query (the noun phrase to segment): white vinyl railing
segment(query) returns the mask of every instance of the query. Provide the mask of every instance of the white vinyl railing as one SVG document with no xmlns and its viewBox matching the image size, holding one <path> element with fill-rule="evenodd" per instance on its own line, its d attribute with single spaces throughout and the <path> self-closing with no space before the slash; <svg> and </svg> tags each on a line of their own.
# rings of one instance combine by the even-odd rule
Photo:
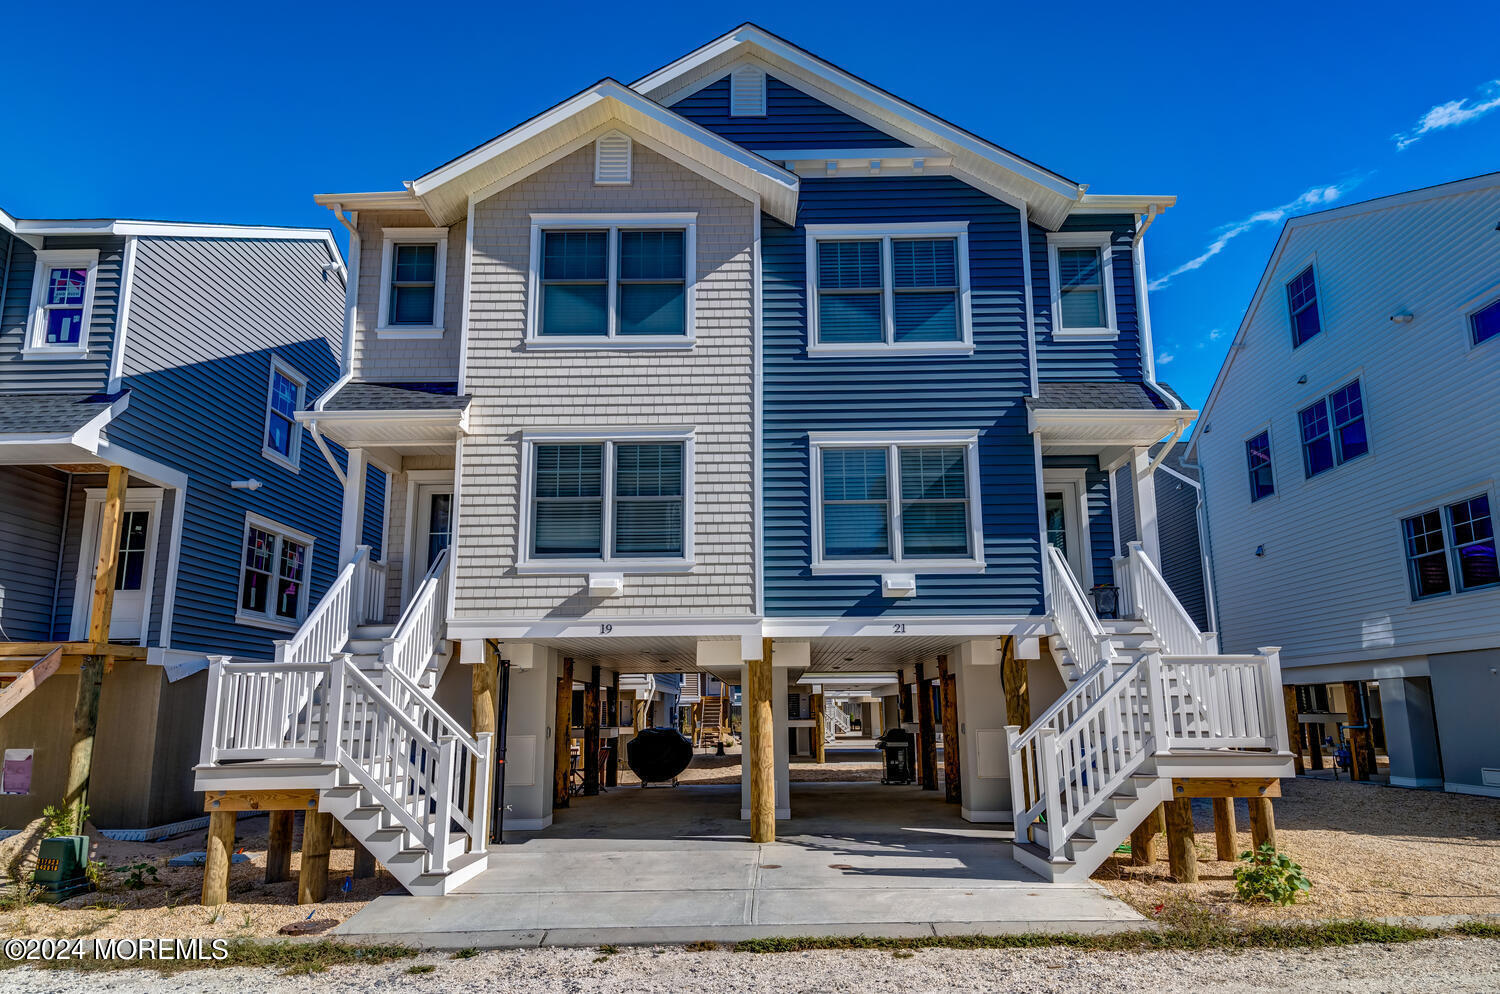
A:
<svg viewBox="0 0 1500 994">
<path fill-rule="evenodd" d="M 399 672 L 414 681 L 419 681 L 443 639 L 447 602 L 447 567 L 449 552 L 445 549 L 435 560 L 418 587 L 392 636 L 386 640 L 381 653 L 383 669 Z"/>
<path fill-rule="evenodd" d="M 1200 631 L 1190 615 L 1174 594 L 1156 566 L 1145 552 L 1141 542 L 1129 542 L 1127 554 L 1113 559 L 1116 582 L 1120 589 L 1120 615 L 1124 617 L 1139 617 L 1150 627 L 1169 655 L 1214 655 L 1219 651 L 1216 633 Z"/>
<path fill-rule="evenodd" d="M 346 648 L 352 628 L 364 621 L 365 592 L 369 578 L 370 550 L 369 546 L 358 546 L 351 561 L 345 565 L 316 606 L 292 638 L 275 642 L 275 661 L 296 663 L 325 662 Z"/>
<path fill-rule="evenodd" d="M 1044 818 L 1050 859 L 1060 858 L 1069 839 L 1147 759 L 1180 750 L 1231 749 L 1288 750 L 1288 733 L 1275 705 L 1281 700 L 1279 654 L 1271 648 L 1253 656 L 1166 657 L 1149 651 L 1111 680 L 1111 666 L 1102 663 L 1075 684 L 1037 721 L 1024 731 L 1018 726 L 1006 726 L 1016 840 L 1025 842 L 1033 825 Z"/>
<path fill-rule="evenodd" d="M 1048 545 L 1046 563 L 1048 568 L 1052 598 L 1052 612 L 1058 635 L 1080 670 L 1088 671 L 1101 661 L 1112 661 L 1116 655 L 1116 650 L 1095 614 L 1087 598 L 1062 553 L 1054 546 Z"/>
<path fill-rule="evenodd" d="M 831 741 L 837 734 L 846 734 L 852 731 L 852 723 L 850 718 L 836 702 L 830 700 L 825 702 L 824 710 L 825 738 Z"/>
<path fill-rule="evenodd" d="M 367 557 L 364 571 L 359 584 L 362 589 L 357 601 L 361 606 L 362 613 L 358 620 L 359 624 L 379 624 L 385 618 L 385 609 L 388 587 L 388 569 L 387 565 Z"/>
<path fill-rule="evenodd" d="M 328 668 L 326 663 L 234 662 L 227 657 L 219 656 L 210 659 L 201 760 L 204 765 L 239 760 L 317 759 L 327 738 L 317 700 L 326 692 Z"/>
</svg>

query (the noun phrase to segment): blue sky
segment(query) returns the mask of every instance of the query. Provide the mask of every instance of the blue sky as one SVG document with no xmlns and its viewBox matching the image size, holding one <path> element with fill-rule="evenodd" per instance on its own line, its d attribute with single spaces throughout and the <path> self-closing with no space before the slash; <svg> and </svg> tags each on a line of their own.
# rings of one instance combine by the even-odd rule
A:
<svg viewBox="0 0 1500 994">
<path fill-rule="evenodd" d="M 965 16 L 913 17 L 923 7 L 872 0 L 857 7 L 828 4 L 655 4 L 646 18 L 613 4 L 594 11 L 562 4 L 300 4 L 150 6 L 69 4 L 65 33 L 49 5 L 20 5 L 7 15 L 7 35 L 50 42 L 10 46 L 7 77 L 20 93 L 0 103 L 0 207 L 25 217 L 116 216 L 328 227 L 332 218 L 310 200 L 315 191 L 393 189 L 608 74 L 628 82 L 749 19 L 862 76 L 1101 193 L 1172 193 L 1180 198 L 1147 237 L 1159 374 L 1197 404 L 1203 401 L 1286 215 L 1500 169 L 1500 59 L 1494 3 L 1421 4 L 1094 5 L 978 4 Z"/>
</svg>

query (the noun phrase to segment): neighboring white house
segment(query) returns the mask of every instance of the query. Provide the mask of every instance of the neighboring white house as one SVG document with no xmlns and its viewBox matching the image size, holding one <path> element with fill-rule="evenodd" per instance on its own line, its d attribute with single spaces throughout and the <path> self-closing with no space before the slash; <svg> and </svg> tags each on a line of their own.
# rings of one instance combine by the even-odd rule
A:
<svg viewBox="0 0 1500 994">
<path fill-rule="evenodd" d="M 1286 684 L 1317 685 L 1354 681 L 1364 686 L 1376 738 L 1383 734 L 1392 783 L 1500 796 L 1500 588 L 1494 532 L 1500 459 L 1500 172 L 1294 218 L 1281 235 L 1201 416 L 1187 455 L 1203 468 L 1221 640 L 1226 652 L 1280 644 Z M 1340 690 L 1328 710 L 1345 710 Z"/>
</svg>

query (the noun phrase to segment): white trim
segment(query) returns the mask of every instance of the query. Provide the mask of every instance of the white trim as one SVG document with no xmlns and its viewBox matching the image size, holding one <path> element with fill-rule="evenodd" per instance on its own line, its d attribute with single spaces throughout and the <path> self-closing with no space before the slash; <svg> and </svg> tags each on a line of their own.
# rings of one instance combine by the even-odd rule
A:
<svg viewBox="0 0 1500 994">
<path fill-rule="evenodd" d="M 106 494 L 103 487 L 85 487 L 85 508 L 80 543 L 80 554 L 76 569 L 70 630 L 72 640 L 87 639 L 94 581 L 94 568 L 97 564 L 102 512 Z M 140 633 L 135 643 L 143 646 L 149 643 L 151 610 L 155 595 L 155 566 L 158 555 L 160 528 L 160 513 L 165 491 L 160 487 L 128 488 L 122 507 L 124 511 L 148 511 L 150 518 L 141 587 L 143 601 L 140 624 Z"/>
<path fill-rule="evenodd" d="M 119 390 L 122 382 L 124 358 L 128 336 L 128 323 L 133 292 L 135 261 L 138 248 L 138 236 L 130 235 L 126 239 L 119 281 L 116 327 L 112 345 L 107 388 L 108 393 L 113 394 Z"/>
<path fill-rule="evenodd" d="M 1155 385 L 1156 381 L 1155 355 L 1149 304 L 1149 289 L 1144 260 L 1144 235 L 1138 215 L 1134 220 L 1136 237 L 1131 244 L 1131 256 L 1133 283 L 1137 316 L 1137 331 L 1143 380 L 1154 387 L 1159 395 L 1172 407 L 1178 406 L 1175 398 Z"/>
<path fill-rule="evenodd" d="M 97 455 L 106 461 L 124 466 L 134 475 L 155 484 L 175 491 L 172 532 L 169 539 L 168 561 L 159 637 L 160 648 L 170 648 L 170 636 L 174 614 L 187 495 L 190 479 L 187 474 L 129 450 L 103 442 L 97 446 Z M 125 397 L 115 404 L 116 415 L 125 408 Z"/>
<path fill-rule="evenodd" d="M 616 128 L 599 136 L 594 142 L 594 185 L 630 185 L 633 174 L 633 141 L 629 135 Z M 608 172 L 609 167 L 605 160 L 607 154 L 606 147 L 607 142 L 623 142 L 624 154 L 623 175 L 610 176 Z"/>
<path fill-rule="evenodd" d="M 463 282 L 461 299 L 460 334 L 456 390 L 460 396 L 466 395 L 466 380 L 468 364 L 468 350 L 470 338 L 470 314 L 472 294 L 474 245 L 474 226 L 476 199 L 471 195 L 468 200 L 465 228 L 465 236 Z"/>
<path fill-rule="evenodd" d="M 234 620 L 236 624 L 278 631 L 296 632 L 308 615 L 316 539 L 310 535 L 253 512 L 246 512 L 237 550 L 237 579 Z M 245 572 L 245 552 L 251 527 L 272 534 L 276 540 L 271 553 L 270 582 L 267 594 L 267 610 L 264 615 L 248 612 L 242 608 Z M 303 545 L 306 549 L 296 619 L 283 619 L 274 614 L 282 544 L 286 538 Z"/>
<path fill-rule="evenodd" d="M 1447 792 L 1490 797 L 1500 797 L 1500 787 L 1467 784 L 1449 781 L 1444 781 L 1443 788 Z"/>
<path fill-rule="evenodd" d="M 1062 492 L 1064 500 L 1064 526 L 1067 536 L 1077 552 L 1077 563 L 1070 562 L 1070 566 L 1081 567 L 1076 577 L 1086 593 L 1095 583 L 1092 558 L 1091 525 L 1088 502 L 1087 469 L 1072 467 L 1049 467 L 1043 466 L 1043 519 L 1045 528 L 1045 492 L 1050 489 Z"/>
<path fill-rule="evenodd" d="M 30 298 L 31 302 L 27 334 L 21 354 L 28 358 L 80 358 L 88 354 L 100 253 L 98 249 L 80 249 L 50 250 L 40 249 L 35 251 L 35 267 Z M 78 344 L 49 345 L 45 343 L 48 304 L 45 299 L 47 281 L 53 268 L 85 268 L 86 280 L 83 295 Z"/>
<path fill-rule="evenodd" d="M 876 617 L 792 618 L 765 619 L 761 626 L 763 637 L 797 639 L 879 637 L 902 638 L 940 636 L 951 636 L 956 640 L 1011 635 L 1033 637 L 1048 634 L 1053 630 L 1052 622 L 1046 617 L 1035 615 L 960 616 L 944 617 L 887 614 Z"/>
<path fill-rule="evenodd" d="M 327 245 L 334 260 L 338 262 L 340 273 L 347 278 L 341 251 L 331 231 L 327 229 L 235 225 L 204 223 L 147 221 L 123 219 L 94 220 L 15 220 L 13 229 L 18 237 L 30 238 L 54 235 L 104 235 L 216 239 L 323 241 Z"/>
<path fill-rule="evenodd" d="M 531 213 L 525 346 L 529 349 L 593 350 L 602 348 L 631 350 L 650 349 L 691 349 L 696 343 L 696 300 L 701 279 L 696 240 L 697 212 L 632 212 L 600 213 Z M 607 291 L 607 326 L 605 335 L 573 336 L 545 336 L 540 333 L 541 258 L 544 231 L 566 228 L 603 228 L 608 231 L 606 263 Z M 683 335 L 620 336 L 617 291 L 619 240 L 620 230 L 643 229 L 681 229 L 684 233 L 684 292 L 685 322 Z"/>
<path fill-rule="evenodd" d="M 751 206 L 753 239 L 752 244 L 752 439 L 752 545 L 754 561 L 754 578 L 753 611 L 758 615 L 764 613 L 764 519 L 763 502 L 764 454 L 763 450 L 764 424 L 764 321 L 762 301 L 763 283 L 761 206 L 758 197 Z"/>
<path fill-rule="evenodd" d="M 850 575 L 907 571 L 919 575 L 945 573 L 976 573 L 986 571 L 984 552 L 977 430 L 927 431 L 869 431 L 808 432 L 812 542 L 810 569 L 813 574 Z M 899 451 L 904 447 L 963 446 L 965 455 L 968 525 L 968 542 L 972 553 L 969 557 L 904 558 L 901 540 L 902 528 Z M 888 492 L 888 530 L 891 553 L 890 558 L 861 559 L 825 559 L 821 486 L 823 448 L 886 448 Z"/>
<path fill-rule="evenodd" d="M 376 333 L 378 337 L 390 339 L 441 338 L 444 330 L 445 305 L 446 263 L 449 229 L 445 227 L 388 227 L 381 230 L 383 236 Z M 432 324 L 427 325 L 389 325 L 390 288 L 395 246 L 399 244 L 431 244 L 435 246 L 435 268 Z"/>
<path fill-rule="evenodd" d="M 1039 379 L 1035 319 L 1035 310 L 1029 216 L 1027 206 L 1023 203 L 1018 207 L 1023 283 L 1023 294 L 1027 348 L 1028 377 L 1029 381 L 1028 397 L 1039 397 Z"/>
<path fill-rule="evenodd" d="M 261 437 L 262 444 L 261 453 L 263 457 L 282 466 L 294 473 L 300 473 L 301 423 L 297 415 L 302 412 L 306 402 L 307 377 L 279 355 L 272 354 L 270 358 L 266 402 Z M 269 430 L 273 416 L 272 399 L 278 374 L 296 386 L 296 398 L 293 415 L 288 428 L 289 440 L 289 453 L 284 455 L 269 446 Z"/>
<path fill-rule="evenodd" d="M 1051 571 L 1045 568 L 1047 552 L 1045 508 L 1045 476 L 1043 450 L 1041 434 L 1032 427 L 1033 447 L 1034 495 L 1038 527 L 1038 562 L 1042 592 L 1042 610 L 1044 615 L 1052 617 L 1052 598 Z M 1112 515 L 1114 506 L 1112 502 Z"/>
<path fill-rule="evenodd" d="M 521 494 L 516 572 L 537 575 L 570 575 L 599 573 L 650 574 L 689 572 L 695 567 L 695 440 L 693 427 L 603 427 L 596 429 L 559 429 L 529 430 L 522 433 L 520 467 Z M 642 441 L 679 442 L 683 445 L 683 549 L 681 557 L 646 558 L 613 556 L 615 445 Z M 535 557 L 531 551 L 534 505 L 535 445 L 551 443 L 598 443 L 605 446 L 601 484 L 601 553 L 599 557 L 563 558 Z"/>
<path fill-rule="evenodd" d="M 1472 350 L 1483 348 L 1493 342 L 1500 341 L 1500 335 L 1493 336 L 1483 342 L 1476 342 L 1473 321 L 1475 315 L 1493 305 L 1500 304 L 1500 286 L 1492 286 L 1483 293 L 1471 299 L 1461 306 L 1463 335 L 1466 348 Z"/>
<path fill-rule="evenodd" d="M 1118 338 L 1119 332 L 1114 285 L 1114 250 L 1112 233 L 1107 231 L 1049 232 L 1047 236 L 1049 272 L 1049 288 L 1052 308 L 1051 323 L 1051 335 L 1055 340 L 1112 340 Z M 1092 328 L 1065 328 L 1062 323 L 1061 299 L 1062 295 L 1058 269 L 1058 250 L 1062 247 L 1073 248 L 1090 247 L 1099 249 L 1101 258 L 1101 278 L 1105 300 L 1105 326 Z"/>
<path fill-rule="evenodd" d="M 450 508 L 450 551 L 453 543 L 457 513 L 454 473 L 446 469 L 411 471 L 407 473 L 407 491 L 401 581 L 401 602 L 403 607 L 410 602 L 415 586 L 430 568 L 418 551 L 423 549 L 430 533 L 430 497 L 445 493 L 454 498 Z"/>
<path fill-rule="evenodd" d="M 967 221 L 868 224 L 809 224 L 805 226 L 807 329 L 807 355 L 876 356 L 898 353 L 905 355 L 951 355 L 972 353 L 973 349 Z M 817 245 L 821 242 L 838 240 L 879 240 L 881 245 L 882 321 L 883 341 L 878 343 L 823 343 L 819 341 Z M 951 341 L 895 342 L 892 240 L 950 238 L 955 240 L 958 304 L 958 338 Z"/>
<path fill-rule="evenodd" d="M 600 613 L 584 618 L 556 618 L 542 617 L 530 619 L 505 616 L 449 618 L 448 637 L 454 639 L 489 638 L 520 641 L 534 641 L 549 639 L 648 637 L 677 637 L 730 640 L 762 637 L 762 620 L 754 617 L 689 616 L 675 615 L 663 617 L 615 616 Z M 601 626 L 612 628 L 609 634 L 601 634 Z"/>
</svg>

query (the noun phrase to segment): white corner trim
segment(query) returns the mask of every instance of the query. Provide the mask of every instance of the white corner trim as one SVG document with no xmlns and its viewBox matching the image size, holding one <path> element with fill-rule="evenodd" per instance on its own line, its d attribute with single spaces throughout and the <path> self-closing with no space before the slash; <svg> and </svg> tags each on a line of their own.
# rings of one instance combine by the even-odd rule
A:
<svg viewBox="0 0 1500 994">
<path fill-rule="evenodd" d="M 448 227 L 406 228 L 382 228 L 383 240 L 376 334 L 382 338 L 439 338 L 443 335 L 448 237 Z M 432 324 L 426 326 L 390 325 L 389 320 L 390 287 L 396 245 L 410 243 L 435 245 L 435 260 L 433 314 Z"/>
<path fill-rule="evenodd" d="M 1108 231 L 1079 231 L 1075 232 L 1049 232 L 1047 236 L 1049 273 L 1049 288 L 1052 308 L 1051 321 L 1051 335 L 1058 340 L 1109 340 L 1118 338 L 1119 332 L 1114 283 L 1113 260 L 1114 250 L 1112 233 Z M 1062 326 L 1061 298 L 1062 292 L 1059 278 L 1058 251 L 1062 247 L 1092 247 L 1100 250 L 1101 279 L 1104 289 L 1106 325 L 1092 328 L 1066 328 Z"/>
<path fill-rule="evenodd" d="M 119 390 L 123 379 L 123 367 L 128 338 L 128 324 L 133 293 L 135 263 L 138 246 L 138 235 L 127 235 L 119 281 L 116 326 L 112 344 L 107 388 L 107 392 L 112 394 Z"/>
</svg>

